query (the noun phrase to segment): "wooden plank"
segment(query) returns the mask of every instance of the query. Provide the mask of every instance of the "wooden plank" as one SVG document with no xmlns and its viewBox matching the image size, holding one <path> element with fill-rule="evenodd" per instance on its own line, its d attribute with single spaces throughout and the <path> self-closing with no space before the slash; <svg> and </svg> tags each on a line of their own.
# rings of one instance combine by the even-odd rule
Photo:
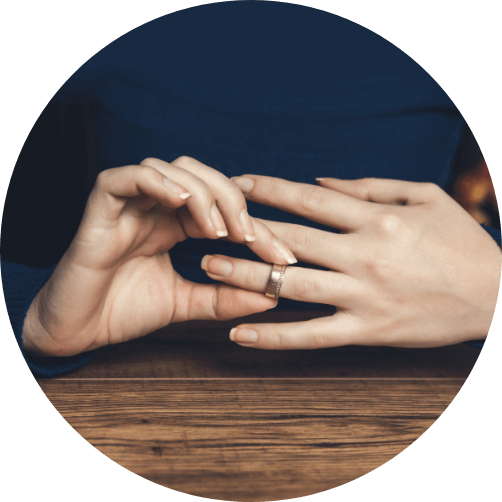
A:
<svg viewBox="0 0 502 502">
<path fill-rule="evenodd" d="M 474 365 L 480 350 L 463 344 L 432 349 L 403 349 L 387 347 L 364 347 L 352 346 L 309 351 L 265 351 L 241 347 L 228 340 L 228 332 L 240 320 L 219 323 L 203 321 L 176 324 L 137 340 L 105 348 L 99 351 L 92 361 L 63 378 L 290 378 L 323 378 L 327 377 L 370 378 L 466 378 Z M 321 316 L 327 313 L 305 312 L 269 312 L 249 317 L 248 322 L 282 322 L 303 320 Z"/>
<path fill-rule="evenodd" d="M 421 435 L 447 407 L 462 385 L 463 379 L 387 380 L 345 379 L 323 380 L 276 380 L 271 379 L 235 380 L 89 380 L 68 379 L 39 381 L 42 389 L 65 419 L 88 441 L 110 458 L 133 472 L 162 485 L 187 493 L 224 500 L 274 500 L 308 495 L 346 483 L 378 467 L 399 453 Z"/>
</svg>

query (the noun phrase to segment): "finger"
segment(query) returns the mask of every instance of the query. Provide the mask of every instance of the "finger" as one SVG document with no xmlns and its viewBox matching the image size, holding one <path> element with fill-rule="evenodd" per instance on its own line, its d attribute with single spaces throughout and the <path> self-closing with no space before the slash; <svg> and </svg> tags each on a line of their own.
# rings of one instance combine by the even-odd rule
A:
<svg viewBox="0 0 502 502">
<path fill-rule="evenodd" d="M 242 346 L 272 350 L 292 350 L 315 349 L 339 346 L 357 343 L 359 328 L 356 320 L 343 311 L 331 316 L 301 322 L 285 323 L 243 324 L 232 329 L 230 333 L 230 339 Z"/>
<path fill-rule="evenodd" d="M 109 169 L 101 172 L 90 195 L 85 217 L 97 218 L 108 221 L 116 221 L 128 200 L 134 197 L 139 197 L 143 205 L 145 201 L 142 196 L 147 196 L 169 208 L 178 208 L 185 204 L 191 194 L 182 186 L 169 180 L 159 171 L 147 166 L 131 166 Z"/>
<path fill-rule="evenodd" d="M 297 263 L 297 259 L 288 246 L 281 240 L 263 223 L 259 220 L 252 218 L 253 223 L 256 235 L 256 240 L 252 242 L 248 242 L 247 246 L 261 258 L 266 262 L 285 265 L 289 265 Z M 184 206 L 178 212 L 178 217 L 181 222 L 184 231 L 186 235 L 192 238 L 203 238 L 204 236 L 193 219 L 191 215 Z M 225 240 L 229 240 L 235 242 L 229 235 Z"/>
<path fill-rule="evenodd" d="M 291 224 L 288 223 L 257 219 L 256 221 L 262 223 L 272 231 L 288 248 L 292 250 L 295 256 L 301 261 L 325 267 L 329 269 L 344 272 L 350 271 L 354 264 L 354 253 L 361 245 L 361 236 L 355 233 L 339 234 L 320 230 L 301 225 Z"/>
<path fill-rule="evenodd" d="M 269 310 L 277 305 L 277 300 L 272 299 L 258 293 L 240 289 L 224 284 L 199 284 L 190 282 L 180 278 L 179 293 L 177 297 L 177 306 L 171 322 L 180 322 L 190 320 L 227 320 Z"/>
<path fill-rule="evenodd" d="M 204 181 L 210 187 L 227 227 L 230 237 L 236 242 L 252 242 L 256 239 L 255 230 L 252 221 L 248 213 L 246 201 L 242 193 L 235 184 L 219 171 L 208 166 L 190 157 L 184 156 L 173 161 L 171 164 L 178 166 L 190 172 Z M 163 162 L 156 159 L 154 159 L 158 162 Z"/>
<path fill-rule="evenodd" d="M 161 173 L 171 181 L 180 185 L 186 188 L 192 196 L 186 201 L 186 205 L 195 221 L 202 231 L 205 237 L 215 239 L 228 235 L 228 231 L 222 216 L 217 206 L 216 201 L 209 186 L 201 179 L 190 172 L 180 167 L 155 159 L 148 158 L 141 162 L 141 166 L 148 166 L 156 170 Z"/>
<path fill-rule="evenodd" d="M 245 194 L 247 199 L 262 204 L 275 207 L 325 225 L 338 228 L 342 230 L 355 230 L 362 227 L 370 215 L 373 208 L 366 202 L 345 194 L 313 185 L 292 182 L 278 178 L 254 175 L 245 175 L 231 179 Z"/>
<path fill-rule="evenodd" d="M 226 238 L 233 242 L 244 243 L 261 258 L 267 262 L 281 264 L 295 264 L 297 260 L 291 250 L 266 227 L 261 223 L 257 223 L 247 214 L 246 200 L 238 187 L 220 172 L 190 157 L 181 157 L 170 163 L 157 159 L 145 159 L 143 162 L 164 172 L 168 172 L 169 166 L 174 165 L 193 174 L 205 182 L 211 191 L 229 232 Z M 205 237 L 205 233 L 198 228 L 198 222 L 193 213 L 191 204 L 187 204 L 177 213 L 185 232 L 189 237 L 196 238 Z M 246 223 L 249 219 L 250 226 Z"/>
<path fill-rule="evenodd" d="M 429 201 L 437 192 L 441 190 L 437 185 L 430 183 L 421 183 L 389 179 L 371 178 L 366 178 L 354 180 L 343 180 L 335 178 L 316 178 L 317 181 L 320 186 L 343 193 L 362 200 L 384 204 L 401 205 L 414 205 L 423 203 Z"/>
<path fill-rule="evenodd" d="M 315 303 L 320 303 L 347 308 L 353 304 L 359 294 L 359 283 L 354 279 L 346 275 L 337 272 L 316 270 L 297 267 L 287 267 L 283 276 L 280 296 L 294 300 Z M 210 278 L 244 289 L 264 293 L 268 283 L 272 269 L 271 265 L 220 255 L 207 255 L 202 259 L 201 266 Z"/>
<path fill-rule="evenodd" d="M 143 162 L 159 169 L 164 170 L 171 166 L 176 166 L 190 173 L 194 176 L 201 180 L 208 186 L 215 201 L 215 206 L 211 209 L 215 214 L 215 222 L 217 219 L 217 224 L 225 224 L 225 230 L 232 238 L 235 242 L 250 242 L 254 241 L 256 237 L 254 228 L 250 217 L 247 211 L 246 202 L 242 194 L 235 184 L 218 171 L 209 167 L 190 157 L 180 157 L 170 164 L 158 159 L 149 158 L 144 160 Z M 191 210 L 191 205 L 187 204 L 188 209 Z M 197 219 L 194 213 L 194 219 Z"/>
</svg>

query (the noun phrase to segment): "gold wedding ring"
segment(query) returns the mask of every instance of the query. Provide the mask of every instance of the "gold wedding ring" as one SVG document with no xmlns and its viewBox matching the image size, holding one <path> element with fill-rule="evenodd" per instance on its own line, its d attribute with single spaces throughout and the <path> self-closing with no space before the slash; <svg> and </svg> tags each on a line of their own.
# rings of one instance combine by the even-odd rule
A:
<svg viewBox="0 0 502 502">
<path fill-rule="evenodd" d="M 279 297 L 279 295 L 285 272 L 287 265 L 281 265 L 273 264 L 272 270 L 269 278 L 265 293 L 266 296 L 275 299 Z"/>
</svg>

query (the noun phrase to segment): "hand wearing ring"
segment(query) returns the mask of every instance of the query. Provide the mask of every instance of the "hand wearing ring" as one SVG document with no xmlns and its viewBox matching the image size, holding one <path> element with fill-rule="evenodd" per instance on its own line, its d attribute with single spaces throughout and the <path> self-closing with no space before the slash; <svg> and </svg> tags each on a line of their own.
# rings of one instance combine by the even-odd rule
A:
<svg viewBox="0 0 502 502">
<path fill-rule="evenodd" d="M 254 324 L 245 322 L 232 330 L 231 339 L 242 345 L 264 349 L 309 349 L 354 344 L 412 347 L 434 347 L 483 338 L 488 333 L 496 302 L 500 279 L 501 251 L 494 239 L 463 209 L 436 185 L 384 179 L 343 180 L 320 179 L 321 187 L 263 176 L 247 175 L 233 180 L 249 200 L 287 211 L 324 225 L 339 229 L 342 233 L 279 222 L 259 220 L 284 242 L 302 262 L 321 266 L 324 270 L 288 266 L 284 276 L 279 296 L 304 302 L 330 304 L 337 309 L 333 315 L 302 322 Z M 270 282 L 278 280 L 268 264 L 215 255 L 202 260 L 209 277 L 251 291 L 264 292 Z M 227 273 L 223 275 L 219 273 L 224 267 Z"/>
<path fill-rule="evenodd" d="M 274 264 L 272 268 L 267 286 L 265 292 L 265 296 L 275 299 L 279 297 L 280 291 L 282 284 L 286 268 L 286 265 L 280 265 Z"/>
<path fill-rule="evenodd" d="M 231 258 L 219 255 L 205 255 L 201 263 L 202 269 L 206 271 L 207 275 L 213 279 L 223 281 L 231 285 L 238 285 L 240 288 L 244 282 L 248 282 L 246 289 L 258 292 L 262 292 L 268 297 L 277 299 L 279 296 L 300 301 L 304 299 L 294 292 L 292 288 L 296 288 L 295 284 L 299 281 L 303 280 L 303 273 L 306 269 L 285 266 L 276 264 L 272 265 L 265 263 L 256 263 L 241 259 Z M 256 273 L 245 267 L 252 262 L 253 269 L 257 265 Z M 286 280 L 286 269 L 288 281 Z"/>
</svg>

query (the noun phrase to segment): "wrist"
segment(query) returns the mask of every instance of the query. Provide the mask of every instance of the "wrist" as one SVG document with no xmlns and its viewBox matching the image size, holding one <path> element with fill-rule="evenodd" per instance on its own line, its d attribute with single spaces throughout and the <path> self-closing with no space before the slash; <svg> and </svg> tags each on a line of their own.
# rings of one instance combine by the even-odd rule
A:
<svg viewBox="0 0 502 502">
<path fill-rule="evenodd" d="M 40 321 L 39 307 L 42 290 L 40 290 L 30 305 L 23 323 L 22 334 L 22 346 L 24 352 L 27 356 L 46 357 L 52 355 L 52 354 L 42 348 L 47 344 L 43 342 L 49 336 L 43 327 Z"/>
</svg>

